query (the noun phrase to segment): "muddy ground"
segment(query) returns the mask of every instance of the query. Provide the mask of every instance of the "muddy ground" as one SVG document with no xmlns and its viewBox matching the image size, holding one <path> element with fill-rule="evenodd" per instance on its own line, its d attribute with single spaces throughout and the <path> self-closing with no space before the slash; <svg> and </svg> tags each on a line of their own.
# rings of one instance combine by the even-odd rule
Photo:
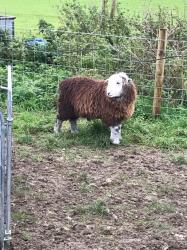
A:
<svg viewBox="0 0 187 250">
<path fill-rule="evenodd" d="M 13 191 L 12 214 L 13 219 L 12 232 L 13 238 L 12 243 L 15 250 L 124 250 L 154 249 L 159 250 L 177 250 L 187 249 L 187 166 L 183 164 L 171 163 L 172 152 L 163 152 L 159 150 L 134 146 L 126 147 L 112 147 L 106 150 L 90 149 L 85 147 L 62 149 L 58 152 L 52 152 L 46 153 L 31 147 L 16 145 L 14 151 Z"/>
</svg>

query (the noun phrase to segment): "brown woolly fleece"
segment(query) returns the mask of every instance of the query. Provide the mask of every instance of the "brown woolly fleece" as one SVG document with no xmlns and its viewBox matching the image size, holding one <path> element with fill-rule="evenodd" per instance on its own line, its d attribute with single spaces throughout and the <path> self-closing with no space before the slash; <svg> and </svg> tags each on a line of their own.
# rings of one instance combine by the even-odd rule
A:
<svg viewBox="0 0 187 250">
<path fill-rule="evenodd" d="M 66 120 L 75 120 L 80 117 L 90 119 L 101 119 L 106 125 L 110 126 L 114 126 L 120 124 L 124 120 L 128 119 L 133 115 L 134 111 L 135 102 L 136 96 L 136 88 L 134 83 L 124 85 L 123 90 L 123 95 L 119 98 L 109 98 L 106 94 L 106 81 L 101 81 L 93 79 L 86 77 L 73 77 L 65 80 L 60 83 L 59 89 L 58 110 L 58 114 L 57 118 L 63 121 Z"/>
</svg>

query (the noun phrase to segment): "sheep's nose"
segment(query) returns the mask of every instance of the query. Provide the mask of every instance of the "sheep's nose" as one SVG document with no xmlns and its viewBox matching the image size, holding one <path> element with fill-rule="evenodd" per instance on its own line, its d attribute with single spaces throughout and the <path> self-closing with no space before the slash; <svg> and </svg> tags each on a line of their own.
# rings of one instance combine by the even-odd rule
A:
<svg viewBox="0 0 187 250">
<path fill-rule="evenodd" d="M 131 83 L 132 81 L 132 79 L 130 77 L 128 80 L 128 83 Z"/>
</svg>

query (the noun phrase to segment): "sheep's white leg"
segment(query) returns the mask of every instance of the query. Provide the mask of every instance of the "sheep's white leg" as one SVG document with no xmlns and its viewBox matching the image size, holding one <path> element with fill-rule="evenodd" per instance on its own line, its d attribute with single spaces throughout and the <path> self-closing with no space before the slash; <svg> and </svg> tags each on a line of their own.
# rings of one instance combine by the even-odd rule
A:
<svg viewBox="0 0 187 250">
<path fill-rule="evenodd" d="M 121 133 L 121 129 L 122 125 L 120 124 L 118 125 L 119 129 L 119 137 L 120 141 L 122 138 Z"/>
<path fill-rule="evenodd" d="M 110 139 L 113 144 L 118 144 L 120 143 L 121 135 L 121 124 L 119 124 L 119 125 L 111 127 L 110 128 L 111 132 Z"/>
<path fill-rule="evenodd" d="M 55 134 L 59 133 L 62 125 L 62 120 L 61 120 L 57 118 L 55 123 L 54 126 L 54 133 L 57 133 Z"/>
<path fill-rule="evenodd" d="M 77 122 L 77 120 L 70 120 L 70 129 L 71 133 L 78 133 Z"/>
</svg>

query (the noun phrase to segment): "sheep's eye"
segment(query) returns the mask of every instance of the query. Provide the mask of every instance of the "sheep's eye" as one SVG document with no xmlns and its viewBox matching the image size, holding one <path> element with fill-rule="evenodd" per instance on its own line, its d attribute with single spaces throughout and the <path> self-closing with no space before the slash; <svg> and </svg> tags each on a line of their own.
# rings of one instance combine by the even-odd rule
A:
<svg viewBox="0 0 187 250">
<path fill-rule="evenodd" d="M 120 83 L 121 82 L 117 82 L 118 86 Z"/>
</svg>

